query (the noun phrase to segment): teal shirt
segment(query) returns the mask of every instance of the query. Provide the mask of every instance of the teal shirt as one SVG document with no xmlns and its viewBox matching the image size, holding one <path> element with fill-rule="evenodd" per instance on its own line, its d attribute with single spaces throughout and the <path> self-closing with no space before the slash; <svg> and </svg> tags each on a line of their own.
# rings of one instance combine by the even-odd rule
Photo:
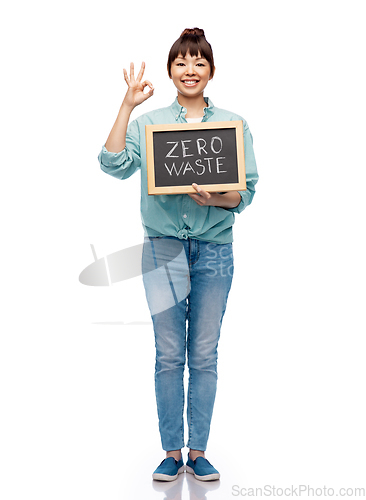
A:
<svg viewBox="0 0 366 500">
<path fill-rule="evenodd" d="M 182 239 L 191 238 L 221 244 L 233 242 L 232 226 L 235 220 L 235 213 L 240 213 L 252 202 L 258 177 L 252 138 L 248 125 L 245 120 L 238 115 L 215 107 L 209 99 L 205 98 L 208 105 L 204 110 L 203 122 L 243 120 L 246 180 L 247 190 L 239 192 L 241 196 L 241 200 L 238 206 L 230 209 L 213 206 L 200 206 L 187 194 L 155 195 L 148 195 L 147 184 L 145 125 L 156 124 L 187 123 L 185 117 L 187 110 L 181 106 L 177 98 L 171 106 L 149 112 L 130 122 L 126 136 L 126 146 L 124 150 L 118 153 L 109 152 L 104 145 L 98 157 L 102 171 L 107 173 L 119 179 L 126 179 L 140 169 L 141 175 L 141 216 L 145 236 L 172 236 Z"/>
</svg>

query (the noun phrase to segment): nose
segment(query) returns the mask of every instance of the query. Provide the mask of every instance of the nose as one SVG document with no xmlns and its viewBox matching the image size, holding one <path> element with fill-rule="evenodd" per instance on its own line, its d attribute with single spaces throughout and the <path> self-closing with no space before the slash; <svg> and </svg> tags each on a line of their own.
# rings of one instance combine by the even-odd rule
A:
<svg viewBox="0 0 366 500">
<path fill-rule="evenodd" d="M 186 69 L 186 73 L 189 77 L 190 76 L 195 74 L 194 65 L 188 65 Z"/>
</svg>

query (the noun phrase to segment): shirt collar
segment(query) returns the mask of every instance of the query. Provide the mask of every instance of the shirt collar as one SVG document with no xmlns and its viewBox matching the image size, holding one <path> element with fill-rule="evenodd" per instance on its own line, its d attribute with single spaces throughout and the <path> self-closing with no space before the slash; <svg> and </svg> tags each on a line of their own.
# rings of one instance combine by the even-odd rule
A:
<svg viewBox="0 0 366 500">
<path fill-rule="evenodd" d="M 187 109 L 179 104 L 178 99 L 178 97 L 176 97 L 175 101 L 172 103 L 171 108 L 173 112 L 175 118 L 177 121 L 182 114 L 184 118 L 187 112 Z M 213 115 L 214 111 L 214 106 L 212 102 L 208 97 L 204 97 L 205 102 L 209 105 L 208 106 L 204 108 L 204 120 L 206 121 L 209 117 Z"/>
</svg>

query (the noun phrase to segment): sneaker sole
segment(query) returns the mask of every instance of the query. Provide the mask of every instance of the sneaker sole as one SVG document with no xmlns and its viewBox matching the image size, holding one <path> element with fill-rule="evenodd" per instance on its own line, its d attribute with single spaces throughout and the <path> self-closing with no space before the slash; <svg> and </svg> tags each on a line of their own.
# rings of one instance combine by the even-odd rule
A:
<svg viewBox="0 0 366 500">
<path fill-rule="evenodd" d="M 201 476 L 197 475 L 191 467 L 187 466 L 186 467 L 186 472 L 193 474 L 196 479 L 203 481 L 207 481 L 216 480 L 220 478 L 220 474 L 218 473 L 211 474 L 203 476 Z"/>
<path fill-rule="evenodd" d="M 185 472 L 185 468 L 184 464 L 178 471 L 176 475 L 174 476 L 169 475 L 160 473 L 155 473 L 151 476 L 154 480 L 165 481 L 172 481 L 176 479 L 177 479 L 178 475 Z"/>
</svg>

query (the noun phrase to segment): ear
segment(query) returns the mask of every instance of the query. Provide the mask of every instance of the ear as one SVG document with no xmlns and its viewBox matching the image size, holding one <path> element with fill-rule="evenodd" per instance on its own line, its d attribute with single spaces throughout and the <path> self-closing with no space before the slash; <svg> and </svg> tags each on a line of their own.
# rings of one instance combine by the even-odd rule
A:
<svg viewBox="0 0 366 500">
<path fill-rule="evenodd" d="M 211 74 L 209 78 L 210 81 L 213 77 L 215 73 L 215 66 L 214 66 Z"/>
</svg>

